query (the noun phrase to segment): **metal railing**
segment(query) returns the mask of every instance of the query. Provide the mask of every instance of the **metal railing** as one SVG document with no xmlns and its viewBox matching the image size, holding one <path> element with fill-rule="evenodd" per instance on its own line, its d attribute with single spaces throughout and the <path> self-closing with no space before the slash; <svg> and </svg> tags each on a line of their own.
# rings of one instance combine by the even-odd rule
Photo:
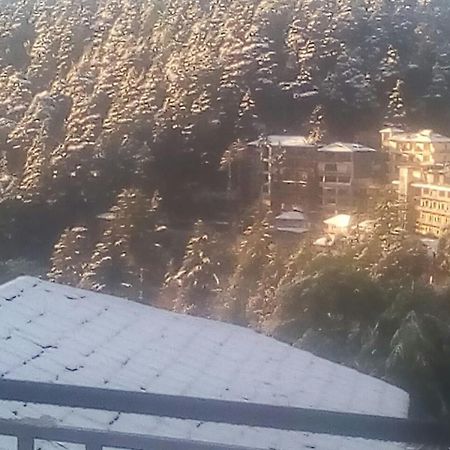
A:
<svg viewBox="0 0 450 450">
<path fill-rule="evenodd" d="M 54 384 L 6 380 L 0 380 L 0 400 L 53 405 L 64 407 L 89 409 L 155 416 L 274 429 L 363 438 L 373 440 L 450 446 L 450 429 L 446 423 L 420 421 L 416 420 L 299 408 L 277 406 L 136 392 Z M 58 441 L 85 445 L 87 450 L 100 450 L 106 447 L 140 450 L 154 449 L 163 450 L 205 450 L 244 449 L 240 447 L 158 437 L 139 434 L 131 434 L 108 431 L 52 426 L 24 419 L 19 420 L 0 420 L 0 435 L 15 436 L 18 440 L 18 450 L 34 450 L 34 440 Z"/>
</svg>

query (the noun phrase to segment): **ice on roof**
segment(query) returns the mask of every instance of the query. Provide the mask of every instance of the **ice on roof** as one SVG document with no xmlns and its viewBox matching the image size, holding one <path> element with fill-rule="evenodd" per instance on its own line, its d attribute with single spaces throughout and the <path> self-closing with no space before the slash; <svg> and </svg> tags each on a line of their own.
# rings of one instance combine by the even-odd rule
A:
<svg viewBox="0 0 450 450">
<path fill-rule="evenodd" d="M 110 296 L 80 290 L 39 280 L 31 277 L 22 277 L 0 287 L 0 369 L 2 378 L 48 382 L 208 398 L 291 406 L 399 417 L 407 417 L 409 398 L 405 392 L 382 381 L 346 368 L 247 329 L 224 323 L 177 314 Z M 318 450 L 353 449 L 399 449 L 404 447 L 398 444 L 376 442 L 344 437 L 282 431 L 164 418 L 2 401 L 0 407 L 0 418 L 38 418 L 45 416 L 60 425 L 105 429 L 133 433 L 144 433 L 268 449 L 287 450 L 314 448 Z M 42 450 L 65 448 L 63 444 L 39 444 Z M 0 449 L 9 447 L 0 439 Z"/>
<path fill-rule="evenodd" d="M 376 150 L 356 143 L 348 143 L 336 142 L 323 147 L 319 148 L 318 152 L 342 152 L 346 153 L 363 152 L 376 152 Z"/>
<path fill-rule="evenodd" d="M 249 144 L 258 146 L 266 143 L 272 146 L 289 147 L 314 147 L 308 140 L 305 136 L 288 135 L 269 135 L 269 136 L 261 138 Z"/>
</svg>

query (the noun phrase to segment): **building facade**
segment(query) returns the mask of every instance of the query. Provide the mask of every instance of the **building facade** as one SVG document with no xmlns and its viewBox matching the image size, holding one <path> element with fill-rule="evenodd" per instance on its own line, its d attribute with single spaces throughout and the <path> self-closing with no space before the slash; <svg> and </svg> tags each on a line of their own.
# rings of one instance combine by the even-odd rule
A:
<svg viewBox="0 0 450 450">
<path fill-rule="evenodd" d="M 249 144 L 250 148 L 259 152 L 260 163 L 261 191 L 263 202 L 270 206 L 276 212 L 283 210 L 298 209 L 310 211 L 316 207 L 319 202 L 318 198 L 319 194 L 317 172 L 317 146 L 311 144 L 304 136 L 271 135 Z"/>
<path fill-rule="evenodd" d="M 321 147 L 310 144 L 306 138 L 301 136 L 286 136 L 272 135 L 249 144 L 249 148 L 259 155 L 259 163 L 261 194 L 264 203 L 271 206 L 274 212 L 299 209 L 312 216 L 326 215 L 353 212 L 363 205 L 368 189 L 376 183 L 382 168 L 380 153 L 374 149 L 355 143 L 335 143 Z"/>
<path fill-rule="evenodd" d="M 368 188 L 374 183 L 381 168 L 380 166 L 379 153 L 374 149 L 358 144 L 337 142 L 318 149 L 318 172 L 320 183 L 322 204 L 322 208 L 325 213 L 336 213 L 350 212 L 358 208 L 358 203 L 364 200 Z"/>
<path fill-rule="evenodd" d="M 399 194 L 401 202 L 406 202 L 407 220 L 407 225 L 409 230 L 421 235 L 439 238 L 446 234 L 450 228 L 450 166 L 446 165 L 439 165 L 419 168 L 416 166 L 404 166 L 399 168 Z"/>
<path fill-rule="evenodd" d="M 445 164 L 450 163 L 450 138 L 436 133 L 432 130 L 424 130 L 414 133 L 406 132 L 398 128 L 387 128 L 380 131 L 381 137 L 381 147 L 387 156 L 388 162 L 388 171 L 390 181 L 398 180 L 400 166 L 407 164 L 423 165 L 427 166 L 437 164 Z"/>
</svg>

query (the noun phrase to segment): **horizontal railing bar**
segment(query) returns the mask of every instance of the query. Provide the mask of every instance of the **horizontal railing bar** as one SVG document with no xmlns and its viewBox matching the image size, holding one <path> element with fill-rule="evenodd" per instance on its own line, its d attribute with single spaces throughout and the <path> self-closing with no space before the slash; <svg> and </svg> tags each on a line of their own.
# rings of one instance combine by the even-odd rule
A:
<svg viewBox="0 0 450 450">
<path fill-rule="evenodd" d="M 0 380 L 0 399 L 78 408 L 102 410 L 220 423 L 294 431 L 309 432 L 361 438 L 384 441 L 404 442 L 413 444 L 450 445 L 450 428 L 444 423 L 350 413 L 346 413 L 293 407 L 288 407 L 249 403 L 136 392 L 55 384 L 8 380 Z"/>
<path fill-rule="evenodd" d="M 41 425 L 28 423 L 26 419 L 0 419 L 0 435 L 11 436 L 18 437 L 18 443 L 32 443 L 33 439 L 74 444 L 80 444 L 84 445 L 89 449 L 105 447 L 116 448 L 126 448 L 130 450 L 146 450 L 150 449 L 165 450 L 258 450 L 243 447 L 180 439 L 176 439 L 163 437 L 107 431 L 70 427 Z M 34 447 L 23 446 L 23 450 L 28 450 Z M 19 444 L 19 449 L 22 449 Z"/>
</svg>

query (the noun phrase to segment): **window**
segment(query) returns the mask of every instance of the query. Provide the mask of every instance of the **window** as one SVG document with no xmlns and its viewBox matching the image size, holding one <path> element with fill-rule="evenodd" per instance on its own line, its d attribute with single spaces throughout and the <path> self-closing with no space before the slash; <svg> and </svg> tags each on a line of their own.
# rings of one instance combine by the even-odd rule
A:
<svg viewBox="0 0 450 450">
<path fill-rule="evenodd" d="M 335 163 L 329 163 L 325 164 L 324 170 L 328 172 L 336 172 L 337 170 L 337 164 Z"/>
</svg>

